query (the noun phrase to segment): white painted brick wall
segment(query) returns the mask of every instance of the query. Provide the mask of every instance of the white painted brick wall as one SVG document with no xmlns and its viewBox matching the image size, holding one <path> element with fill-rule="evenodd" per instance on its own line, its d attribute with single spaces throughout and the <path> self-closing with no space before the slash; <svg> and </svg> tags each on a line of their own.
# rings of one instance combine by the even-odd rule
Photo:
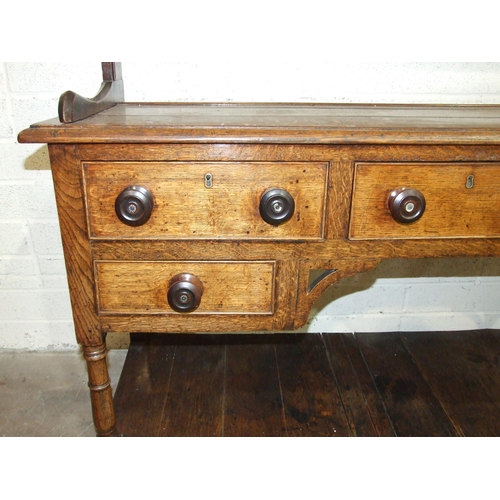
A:
<svg viewBox="0 0 500 500">
<path fill-rule="evenodd" d="M 0 63 L 0 185 L 4 210 L 0 210 L 0 349 L 63 350 L 76 348 L 52 183 L 46 145 L 17 145 L 17 133 L 32 123 L 56 116 L 58 96 L 68 88 L 87 96 L 95 95 L 101 80 L 100 63 Z M 126 99 L 132 101 L 182 100 L 187 101 L 274 101 L 500 103 L 500 63 L 308 63 L 304 64 L 233 61 L 229 62 L 176 62 L 147 64 L 123 63 Z M 387 331 L 452 330 L 478 328 L 500 328 L 500 259 L 426 259 L 415 261 L 385 261 L 374 271 L 350 278 L 327 291 L 319 300 L 304 331 Z"/>
</svg>

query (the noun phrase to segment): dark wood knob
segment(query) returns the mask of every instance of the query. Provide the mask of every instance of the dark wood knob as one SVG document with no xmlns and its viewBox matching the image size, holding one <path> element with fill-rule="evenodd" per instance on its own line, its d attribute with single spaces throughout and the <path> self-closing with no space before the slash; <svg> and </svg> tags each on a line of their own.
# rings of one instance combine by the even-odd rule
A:
<svg viewBox="0 0 500 500">
<path fill-rule="evenodd" d="M 426 205 L 426 201 L 422 193 L 418 190 L 404 187 L 400 187 L 391 192 L 388 199 L 388 206 L 394 220 L 401 223 L 411 223 L 416 221 L 421 218 L 425 210 Z"/>
<path fill-rule="evenodd" d="M 285 189 L 273 188 L 266 191 L 262 196 L 260 202 L 260 214 L 263 220 L 269 224 L 274 225 L 280 225 L 290 220 L 293 215 L 295 207 L 295 203 L 293 197 Z"/>
<path fill-rule="evenodd" d="M 154 203 L 152 195 L 146 188 L 139 186 L 129 186 L 120 193 L 115 202 L 115 211 L 119 219 L 124 223 L 131 226 L 139 226 L 145 224 L 149 219 L 153 209 Z"/>
<path fill-rule="evenodd" d="M 196 310 L 200 304 L 203 291 L 203 285 L 199 279 L 193 275 L 189 274 L 178 274 L 169 282 L 169 288 L 167 296 L 170 307 L 177 312 L 186 313 Z"/>
</svg>

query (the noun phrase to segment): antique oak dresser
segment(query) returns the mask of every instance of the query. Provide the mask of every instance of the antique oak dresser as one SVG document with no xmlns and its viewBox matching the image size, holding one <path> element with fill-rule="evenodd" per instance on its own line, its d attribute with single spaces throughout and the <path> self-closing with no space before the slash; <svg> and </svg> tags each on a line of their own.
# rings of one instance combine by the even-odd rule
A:
<svg viewBox="0 0 500 500">
<path fill-rule="evenodd" d="M 103 63 L 103 83 L 97 96 L 89 100 L 71 92 L 62 94 L 58 118 L 39 123 L 20 133 L 20 143 L 48 143 L 76 333 L 87 363 L 94 422 L 99 435 L 114 434 L 115 414 L 106 361 L 106 333 L 111 332 L 228 332 L 292 330 L 305 324 L 314 302 L 328 287 L 349 276 L 374 268 L 382 259 L 454 256 L 500 256 L 500 106 L 407 105 L 124 103 L 120 64 Z"/>
</svg>

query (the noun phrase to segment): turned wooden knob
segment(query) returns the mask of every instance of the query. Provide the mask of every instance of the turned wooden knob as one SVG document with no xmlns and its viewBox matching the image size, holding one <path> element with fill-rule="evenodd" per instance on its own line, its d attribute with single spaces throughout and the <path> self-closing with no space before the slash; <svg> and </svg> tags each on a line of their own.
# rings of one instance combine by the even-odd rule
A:
<svg viewBox="0 0 500 500">
<path fill-rule="evenodd" d="M 145 224 L 149 219 L 153 209 L 154 203 L 152 195 L 146 188 L 139 186 L 129 186 L 120 193 L 115 202 L 115 211 L 119 219 L 124 223 L 131 226 L 139 226 Z"/>
<path fill-rule="evenodd" d="M 177 312 L 187 313 L 196 310 L 200 304 L 203 291 L 203 286 L 200 280 L 192 274 L 178 274 L 169 282 L 169 288 L 167 296 L 170 307 Z"/>
<path fill-rule="evenodd" d="M 285 189 L 273 188 L 266 191 L 262 196 L 260 202 L 260 214 L 263 220 L 269 224 L 274 225 L 280 225 L 290 220 L 293 215 L 295 207 L 295 203 L 293 197 Z"/>
<path fill-rule="evenodd" d="M 401 223 L 411 223 L 416 221 L 421 218 L 425 210 L 426 204 L 425 198 L 421 192 L 415 189 L 403 187 L 393 190 L 390 194 L 388 200 L 388 206 L 394 220 Z"/>
</svg>

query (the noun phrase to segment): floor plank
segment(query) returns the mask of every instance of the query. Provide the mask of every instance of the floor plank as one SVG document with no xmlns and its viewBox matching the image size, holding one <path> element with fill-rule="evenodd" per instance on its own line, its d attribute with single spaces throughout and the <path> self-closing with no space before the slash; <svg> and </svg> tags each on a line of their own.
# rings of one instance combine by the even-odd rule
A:
<svg viewBox="0 0 500 500">
<path fill-rule="evenodd" d="M 113 383 L 124 366 L 115 394 L 118 428 L 124 436 L 193 435 L 267 435 L 327 435 L 330 427 L 355 436 L 426 435 L 500 436 L 500 330 L 462 332 L 422 332 L 399 334 L 365 334 L 187 335 L 168 335 L 134 336 L 128 353 L 110 351 L 108 359 Z M 7 436 L 96 436 L 92 423 L 85 365 L 78 353 L 3 353 L 0 365 L 0 433 Z"/>
<path fill-rule="evenodd" d="M 494 436 L 500 435 L 500 331 L 468 332 L 347 334 L 171 335 L 134 336 L 115 395 L 119 431 L 124 435 L 167 436 Z"/>
<path fill-rule="evenodd" d="M 381 396 L 393 426 L 398 436 L 456 436 L 457 432 L 431 388 L 423 376 L 397 333 L 380 333 L 374 334 L 356 334 L 360 349 L 373 377 L 378 392 Z"/>
<path fill-rule="evenodd" d="M 483 331 L 453 332 L 424 332 L 403 334 L 402 339 L 433 391 L 439 399 L 448 416 L 461 435 L 470 436 L 500 436 L 500 331 Z"/>
<path fill-rule="evenodd" d="M 359 351 L 355 338 L 352 334 L 322 334 L 342 397 L 352 436 L 394 436 L 395 434 L 381 398 L 377 393 L 375 385 Z"/>
<path fill-rule="evenodd" d="M 253 437 L 260 436 L 286 436 L 286 430 L 283 411 L 283 404 L 279 381 L 275 345 L 268 335 L 243 335 L 238 338 L 233 338 L 233 342 L 227 344 L 226 359 L 226 377 L 224 427 L 224 436 L 241 436 Z"/>
<path fill-rule="evenodd" d="M 276 348 L 285 415 L 287 436 L 347 436 L 351 435 L 349 424 L 333 371 L 328 359 L 321 334 L 307 334 L 286 336 L 287 342 L 276 342 Z"/>
<path fill-rule="evenodd" d="M 211 335 L 192 336 L 193 342 L 178 344 L 176 347 L 171 376 L 159 434 L 161 436 L 187 436 L 192 437 L 223 436 L 223 418 L 225 359 L 225 345 Z"/>
<path fill-rule="evenodd" d="M 175 351 L 175 345 L 165 345 L 161 336 L 150 336 L 138 334 L 133 334 L 120 379 L 115 392 L 114 398 L 117 422 L 117 431 L 119 435 L 128 436 L 155 436 L 159 434 L 168 388 Z"/>
</svg>

